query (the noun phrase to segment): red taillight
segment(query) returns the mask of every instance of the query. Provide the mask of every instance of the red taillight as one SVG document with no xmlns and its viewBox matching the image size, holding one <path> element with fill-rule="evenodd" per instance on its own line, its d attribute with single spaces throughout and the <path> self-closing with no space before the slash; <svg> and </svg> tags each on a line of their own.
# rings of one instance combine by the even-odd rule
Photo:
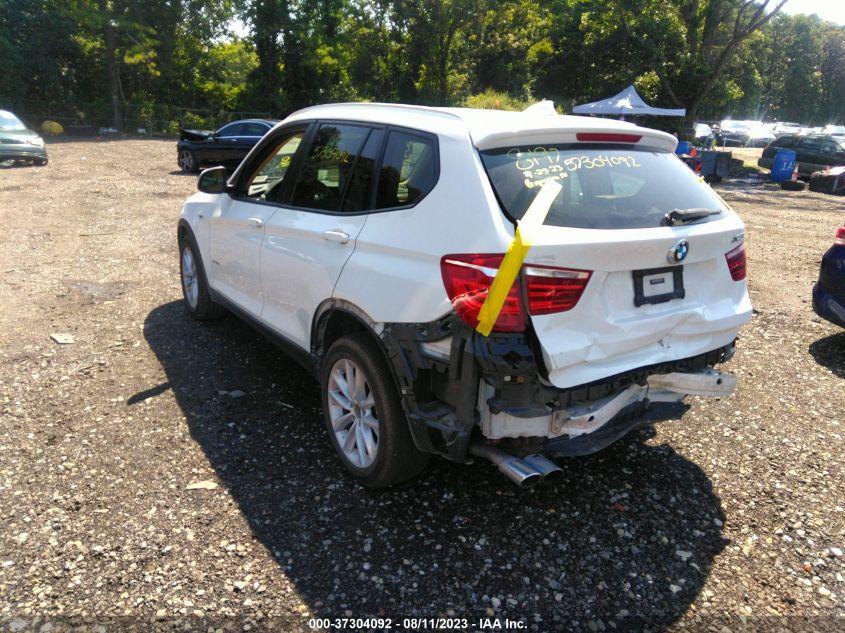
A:
<svg viewBox="0 0 845 633">
<path fill-rule="evenodd" d="M 834 245 L 845 245 L 845 226 L 838 228 L 835 239 Z"/>
<path fill-rule="evenodd" d="M 441 260 L 441 272 L 445 288 L 456 312 L 460 318 L 474 328 L 478 325 L 478 316 L 503 257 L 503 254 L 459 254 L 444 256 Z M 507 332 L 520 332 L 525 330 L 525 315 L 519 290 L 519 284 L 515 283 L 511 288 L 492 331 Z"/>
<path fill-rule="evenodd" d="M 524 266 L 529 313 L 533 315 L 540 315 L 561 312 L 571 310 L 578 302 L 590 278 L 591 272 L 577 270 L 552 268 L 536 266 Z"/>
<path fill-rule="evenodd" d="M 441 270 L 444 286 L 458 316 L 473 328 L 477 327 L 479 313 L 503 258 L 503 254 L 458 254 L 444 256 L 441 261 Z M 535 315 L 549 314 L 571 310 L 578 302 L 592 274 L 588 271 L 525 265 L 523 269 L 528 303 L 528 313 Z M 526 314 L 521 291 L 521 285 L 518 281 L 511 288 L 493 330 L 500 332 L 520 332 L 525 330 Z"/>
<path fill-rule="evenodd" d="M 746 279 L 746 252 L 745 245 L 744 242 L 727 253 L 725 255 L 731 276 L 734 281 L 740 281 Z"/>
<path fill-rule="evenodd" d="M 576 133 L 576 137 L 579 142 L 602 142 L 625 143 L 636 143 L 641 139 L 641 135 L 620 133 L 588 132 Z"/>
</svg>

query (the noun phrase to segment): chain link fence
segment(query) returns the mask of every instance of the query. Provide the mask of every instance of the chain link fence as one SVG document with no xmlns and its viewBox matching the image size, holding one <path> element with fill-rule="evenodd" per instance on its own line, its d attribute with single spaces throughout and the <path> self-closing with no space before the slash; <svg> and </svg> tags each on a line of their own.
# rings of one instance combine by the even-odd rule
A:
<svg viewBox="0 0 845 633">
<path fill-rule="evenodd" d="M 155 104 L 123 104 L 122 108 L 123 120 L 123 134 L 149 136 L 176 136 L 182 128 L 214 130 L 233 120 L 249 118 L 270 118 L 270 111 L 234 111 Z M 29 100 L 22 100 L 7 107 L 0 103 L 0 108 L 10 109 L 30 127 L 37 130 L 44 121 L 55 121 L 61 124 L 67 134 L 86 135 L 118 131 L 113 128 L 113 115 L 111 103 L 104 101 L 76 104 Z"/>
</svg>

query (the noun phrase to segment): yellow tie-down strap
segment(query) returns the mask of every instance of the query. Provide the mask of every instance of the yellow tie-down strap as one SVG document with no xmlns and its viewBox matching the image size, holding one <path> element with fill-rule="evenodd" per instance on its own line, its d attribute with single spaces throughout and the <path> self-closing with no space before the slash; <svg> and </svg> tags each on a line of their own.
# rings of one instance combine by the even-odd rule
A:
<svg viewBox="0 0 845 633">
<path fill-rule="evenodd" d="M 518 221 L 513 240 L 504 256 L 497 273 L 491 285 L 484 303 L 479 313 L 479 322 L 475 329 L 482 335 L 488 336 L 497 320 L 509 293 L 521 269 L 524 260 L 533 242 L 537 231 L 544 223 L 553 202 L 563 187 L 556 181 L 550 180 L 541 189 L 527 210 L 522 219 Z"/>
</svg>

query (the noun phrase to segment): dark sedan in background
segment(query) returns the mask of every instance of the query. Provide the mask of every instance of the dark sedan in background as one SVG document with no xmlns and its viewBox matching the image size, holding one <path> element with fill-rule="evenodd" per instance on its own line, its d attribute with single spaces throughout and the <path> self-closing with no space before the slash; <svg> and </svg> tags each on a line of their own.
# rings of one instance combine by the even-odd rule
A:
<svg viewBox="0 0 845 633">
<path fill-rule="evenodd" d="M 250 119 L 232 122 L 215 131 L 182 130 L 177 145 L 178 164 L 181 170 L 187 172 L 196 172 L 204 165 L 222 165 L 231 170 L 235 168 L 252 148 L 278 121 L 259 119 Z"/>
<path fill-rule="evenodd" d="M 838 228 L 833 246 L 826 252 L 822 259 L 818 283 L 813 287 L 813 309 L 821 317 L 837 325 L 845 327 L 845 226 Z"/>
<path fill-rule="evenodd" d="M 795 151 L 800 176 L 808 178 L 815 172 L 825 170 L 832 166 L 845 165 L 845 138 L 824 134 L 801 135 L 782 135 L 768 145 L 764 150 L 761 157 L 758 161 L 758 165 L 764 168 L 771 169 L 775 157 L 778 151 L 782 149 Z"/>
<path fill-rule="evenodd" d="M 0 110 L 0 163 L 30 162 L 36 165 L 47 165 L 48 159 L 43 138 L 36 132 L 27 128 L 24 123 L 11 112 L 4 110 Z"/>
</svg>

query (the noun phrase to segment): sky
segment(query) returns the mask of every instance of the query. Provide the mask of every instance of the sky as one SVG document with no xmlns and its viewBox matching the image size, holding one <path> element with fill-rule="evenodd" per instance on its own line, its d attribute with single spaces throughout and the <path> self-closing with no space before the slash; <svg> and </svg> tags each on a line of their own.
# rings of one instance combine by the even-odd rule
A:
<svg viewBox="0 0 845 633">
<path fill-rule="evenodd" d="M 786 13 L 793 14 L 816 14 L 823 19 L 845 26 L 845 0 L 788 0 L 783 9 Z"/>
</svg>

